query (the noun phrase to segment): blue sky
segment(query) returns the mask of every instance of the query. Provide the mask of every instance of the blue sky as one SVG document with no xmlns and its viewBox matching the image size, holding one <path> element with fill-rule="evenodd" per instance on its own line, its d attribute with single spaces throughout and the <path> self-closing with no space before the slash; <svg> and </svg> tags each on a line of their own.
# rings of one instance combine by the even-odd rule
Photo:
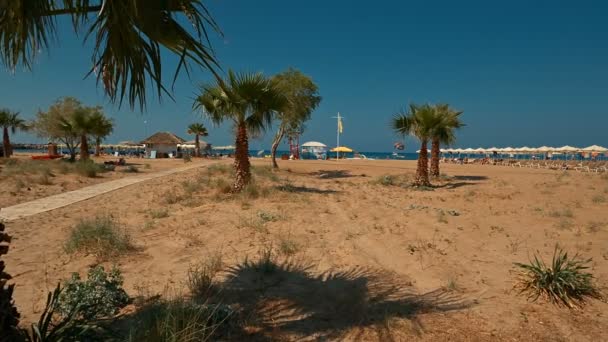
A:
<svg viewBox="0 0 608 342">
<path fill-rule="evenodd" d="M 336 125 L 332 117 L 339 111 L 345 117 L 342 143 L 361 151 L 390 151 L 397 138 L 389 129 L 389 118 L 409 102 L 446 102 L 463 111 L 463 119 L 467 125 L 459 134 L 457 146 L 608 145 L 608 33 L 608 3 L 601 1 L 365 1 L 246 1 L 208 0 L 207 4 L 224 32 L 224 38 L 213 37 L 214 48 L 224 70 L 261 71 L 269 76 L 292 66 L 311 76 L 319 86 L 323 101 L 308 124 L 303 140 L 318 140 L 334 146 Z M 190 79 L 183 73 L 175 85 L 175 102 L 165 97 L 162 103 L 150 95 L 146 113 L 110 104 L 93 78 L 83 79 L 90 67 L 91 46 L 70 33 L 67 21 L 60 21 L 61 41 L 39 57 L 32 72 L 0 73 L 0 106 L 22 111 L 25 118 L 31 118 L 39 108 L 45 109 L 59 96 L 74 96 L 91 105 L 103 104 L 107 114 L 115 118 L 117 126 L 109 141 L 138 140 L 158 130 L 170 130 L 187 139 L 185 126 L 202 118 L 190 109 L 198 83 L 212 79 L 203 71 L 195 71 Z M 205 121 L 211 127 L 209 141 L 217 145 L 232 144 L 229 126 L 215 127 Z M 168 55 L 163 64 L 169 85 L 176 59 Z M 263 138 L 252 142 L 252 149 L 268 148 L 272 131 Z M 407 139 L 407 152 L 418 149 L 414 139 Z M 41 141 L 34 137 L 18 134 L 17 141 Z"/>
</svg>

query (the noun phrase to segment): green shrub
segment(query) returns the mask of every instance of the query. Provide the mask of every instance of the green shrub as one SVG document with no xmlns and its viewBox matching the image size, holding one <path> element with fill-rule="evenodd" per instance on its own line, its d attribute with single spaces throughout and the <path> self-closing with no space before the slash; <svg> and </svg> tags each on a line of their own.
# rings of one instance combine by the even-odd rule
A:
<svg viewBox="0 0 608 342">
<path fill-rule="evenodd" d="M 599 298 L 601 295 L 593 283 L 593 274 L 586 272 L 592 259 L 580 259 L 578 254 L 571 258 L 560 248 L 556 245 L 551 265 L 547 266 L 536 254 L 529 264 L 515 263 L 521 270 L 519 286 L 520 292 L 527 294 L 528 298 L 534 301 L 541 297 L 557 304 L 562 304 L 572 308 L 577 307 L 584 302 L 586 297 Z"/>
<path fill-rule="evenodd" d="M 227 322 L 234 312 L 229 306 L 220 304 L 197 304 L 181 299 L 158 302 L 140 312 L 130 330 L 126 341 L 133 342 L 147 341 L 154 342 L 168 341 L 183 342 L 192 342 L 207 341 L 213 338 L 219 327 Z"/>
<path fill-rule="evenodd" d="M 606 203 L 606 198 L 602 195 L 596 195 L 592 198 L 592 202 L 596 204 Z"/>
<path fill-rule="evenodd" d="M 184 163 L 187 163 L 192 161 L 192 159 L 190 155 L 190 154 L 187 153 L 183 155 L 183 159 Z"/>
<path fill-rule="evenodd" d="M 111 216 L 98 216 L 93 219 L 86 219 L 79 222 L 72 230 L 64 249 L 69 253 L 82 252 L 96 255 L 98 258 L 105 259 L 125 253 L 133 249 L 130 237 L 118 224 Z"/>
<path fill-rule="evenodd" d="M 59 302 L 64 290 L 59 283 L 54 291 L 48 294 L 45 307 L 38 321 L 32 324 L 30 329 L 22 329 L 20 338 L 12 340 L 19 341 L 35 342 L 68 341 L 103 341 L 108 339 L 110 335 L 106 329 L 92 321 L 88 321 L 82 318 L 82 305 L 77 305 L 70 311 L 64 314 L 59 313 Z"/>
<path fill-rule="evenodd" d="M 81 318 L 88 321 L 97 319 L 110 317 L 114 315 L 129 302 L 129 297 L 122 287 L 123 283 L 123 279 L 120 272 L 117 268 L 113 267 L 109 273 L 106 273 L 103 266 L 97 266 L 88 270 L 88 279 L 82 280 L 78 273 L 73 273 L 71 279 L 64 283 L 64 288 L 59 298 L 57 305 L 58 311 L 64 316 L 68 315 L 80 306 L 80 314 Z"/>
</svg>

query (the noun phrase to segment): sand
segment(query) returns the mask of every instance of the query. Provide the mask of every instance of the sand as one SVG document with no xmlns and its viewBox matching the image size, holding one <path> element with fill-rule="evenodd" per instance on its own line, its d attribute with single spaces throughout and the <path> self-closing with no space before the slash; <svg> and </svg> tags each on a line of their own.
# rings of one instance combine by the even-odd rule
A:
<svg viewBox="0 0 608 342">
<path fill-rule="evenodd" d="M 512 289 L 516 278 L 513 262 L 526 262 L 535 251 L 548 261 L 556 244 L 593 260 L 592 271 L 602 287 L 608 279 L 608 179 L 605 175 L 493 166 L 441 164 L 445 177 L 432 192 L 380 184 L 383 175 L 413 175 L 416 162 L 409 161 L 280 161 L 281 171 L 269 177 L 267 171 L 256 175 L 256 184 L 271 191 L 256 199 L 230 198 L 205 182 L 205 169 L 192 170 L 131 186 L 54 211 L 11 222 L 6 229 L 14 237 L 6 267 L 17 285 L 14 296 L 25 322 L 37 320 L 47 294 L 58 282 L 99 262 L 93 255 L 67 255 L 63 247 L 71 228 L 81 219 L 111 213 L 131 235 L 138 251 L 109 261 L 105 265 L 116 263 L 125 276 L 125 287 L 130 295 L 166 293 L 166 288 L 184 288 L 188 266 L 220 253 L 227 271 L 218 278 L 239 294 L 240 302 L 228 303 L 255 312 L 239 339 L 312 340 L 406 340 L 503 341 L 526 340 L 603 341 L 608 324 L 608 303 L 593 299 L 581 310 L 573 311 L 540 301 L 532 303 Z M 255 260 L 263 249 L 273 248 L 281 265 L 260 293 L 259 284 L 244 259 Z M 191 196 L 184 196 L 184 181 L 198 182 L 204 185 Z M 152 219 L 151 210 L 169 209 L 167 218 Z M 175 193 L 185 197 L 170 205 L 165 202 Z M 268 165 L 269 160 L 255 160 L 253 165 Z"/>
</svg>

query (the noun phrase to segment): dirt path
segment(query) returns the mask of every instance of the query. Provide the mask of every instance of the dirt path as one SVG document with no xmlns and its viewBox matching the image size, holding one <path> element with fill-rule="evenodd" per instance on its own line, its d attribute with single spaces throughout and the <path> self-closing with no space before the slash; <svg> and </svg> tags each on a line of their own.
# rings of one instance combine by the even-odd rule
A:
<svg viewBox="0 0 608 342">
<path fill-rule="evenodd" d="M 102 183 L 71 191 L 7 207 L 0 210 L 0 220 L 10 221 L 20 219 L 59 208 L 75 203 L 134 184 L 188 170 L 209 165 L 193 164 L 148 174 L 143 174 Z"/>
</svg>

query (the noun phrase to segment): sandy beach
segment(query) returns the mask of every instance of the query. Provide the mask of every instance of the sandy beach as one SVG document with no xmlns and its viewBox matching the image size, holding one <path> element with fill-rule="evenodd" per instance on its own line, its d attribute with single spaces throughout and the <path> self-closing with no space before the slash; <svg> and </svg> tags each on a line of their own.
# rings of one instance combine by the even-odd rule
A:
<svg viewBox="0 0 608 342">
<path fill-rule="evenodd" d="M 225 302 L 253 312 L 237 339 L 268 340 L 416 340 L 493 341 L 538 340 L 599 341 L 605 338 L 608 303 L 591 299 L 583 311 L 574 311 L 543 302 L 529 302 L 512 288 L 517 279 L 513 262 L 526 262 L 536 251 L 548 262 L 557 243 L 568 251 L 593 259 L 593 272 L 600 286 L 608 281 L 608 180 L 607 175 L 482 165 L 441 165 L 443 176 L 429 192 L 400 186 L 403 179 L 413 177 L 415 161 L 280 161 L 280 172 L 269 172 L 269 160 L 253 160 L 257 195 L 248 197 L 223 194 L 212 179 L 230 176 L 204 167 L 137 184 L 56 210 L 7 223 L 7 230 L 13 237 L 10 252 L 5 259 L 16 286 L 14 297 L 25 323 L 35 320 L 43 307 L 47 292 L 73 272 L 82 272 L 99 261 L 92 255 L 67 255 L 63 247 L 71 228 L 80 220 L 106 214 L 116 218 L 133 239 L 137 251 L 102 263 L 106 265 L 116 264 L 123 272 L 126 289 L 131 296 L 161 294 L 184 288 L 189 266 L 211 256 L 221 255 L 223 270 L 216 280 L 240 295 L 226 298 Z M 256 260 L 266 250 L 273 250 L 279 272 L 261 293 L 244 260 Z M 87 182 L 39 191 L 40 196 L 91 184 Z M 171 160 L 148 161 L 151 171 L 171 166 Z M 18 202 L 3 194 L 3 206 Z M 166 218 L 152 213 L 166 208 Z M 18 197 L 25 201 L 34 197 Z"/>
</svg>

